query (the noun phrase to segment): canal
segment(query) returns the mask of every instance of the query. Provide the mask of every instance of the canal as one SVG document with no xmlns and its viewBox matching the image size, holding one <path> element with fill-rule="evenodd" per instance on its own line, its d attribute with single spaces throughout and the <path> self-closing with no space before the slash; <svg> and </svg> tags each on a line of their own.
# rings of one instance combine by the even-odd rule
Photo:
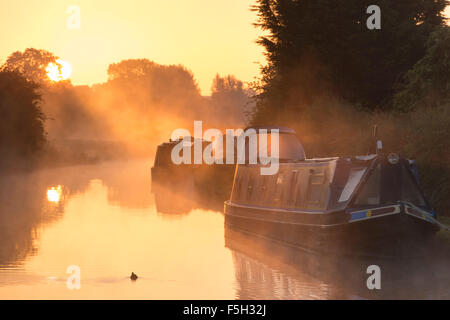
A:
<svg viewBox="0 0 450 320">
<path fill-rule="evenodd" d="M 412 260 L 382 261 L 375 258 L 365 261 L 347 257 L 335 260 L 254 238 L 224 226 L 224 218 L 221 201 L 196 203 L 189 194 L 179 194 L 176 189 L 159 196 L 152 193 L 150 170 L 152 158 L 145 161 L 113 162 L 95 165 L 48 169 L 2 177 L 0 184 L 0 299 L 387 299 L 407 298 L 450 299 L 449 259 L 418 257 Z M 379 265 L 381 269 L 381 290 L 368 290 L 367 284 L 369 265 Z M 67 283 L 71 273 L 67 273 L 70 266 L 79 268 L 80 288 L 69 290 Z M 136 282 L 129 279 L 132 271 L 138 275 Z"/>
</svg>

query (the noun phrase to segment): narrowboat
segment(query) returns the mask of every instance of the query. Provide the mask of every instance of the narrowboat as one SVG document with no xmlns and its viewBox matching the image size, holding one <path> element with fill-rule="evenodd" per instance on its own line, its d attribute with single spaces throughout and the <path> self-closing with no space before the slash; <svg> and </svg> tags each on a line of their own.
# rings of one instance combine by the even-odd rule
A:
<svg viewBox="0 0 450 320">
<path fill-rule="evenodd" d="M 170 140 L 169 142 L 165 142 L 157 146 L 154 162 L 154 166 L 151 168 L 152 184 L 152 190 L 153 190 L 162 184 L 167 185 L 181 185 L 186 184 L 188 188 L 192 185 L 192 178 L 194 170 L 199 165 L 195 165 L 193 161 L 189 164 L 184 164 L 184 163 L 177 165 L 172 162 L 171 155 L 172 149 L 182 140 Z M 194 142 L 194 138 L 190 137 L 193 144 Z M 205 142 L 200 141 L 204 146 Z"/>
<path fill-rule="evenodd" d="M 272 175 L 261 175 L 260 169 L 263 164 L 240 164 L 236 167 L 231 196 L 224 204 L 225 223 L 240 231 L 287 244 L 309 251 L 328 254 L 343 254 L 392 257 L 407 256 L 420 247 L 425 250 L 439 227 L 435 212 L 431 208 L 419 186 L 417 170 L 415 162 L 394 154 L 384 155 L 379 152 L 374 154 L 359 156 L 306 159 L 303 147 L 295 132 L 291 129 L 279 127 L 279 171 Z M 257 133 L 262 129 L 266 132 L 274 127 L 257 127 Z"/>
<path fill-rule="evenodd" d="M 235 170 L 233 164 L 225 164 L 221 165 L 217 164 L 210 165 L 202 164 L 194 164 L 193 153 L 191 164 L 175 164 L 172 162 L 171 155 L 173 149 L 181 140 L 171 140 L 158 145 L 156 152 L 153 166 L 151 169 L 151 190 L 154 195 L 157 206 L 163 212 L 173 212 L 184 211 L 189 212 L 191 209 L 199 207 L 212 207 L 222 211 L 224 200 L 229 199 Z M 212 141 L 200 140 L 203 151 Z M 195 141 L 194 137 L 189 137 L 193 145 Z"/>
</svg>

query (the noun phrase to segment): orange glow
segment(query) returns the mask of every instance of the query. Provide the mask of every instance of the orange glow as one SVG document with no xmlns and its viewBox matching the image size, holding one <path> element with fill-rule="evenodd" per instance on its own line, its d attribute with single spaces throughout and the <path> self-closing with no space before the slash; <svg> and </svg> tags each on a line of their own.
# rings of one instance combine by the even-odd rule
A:
<svg viewBox="0 0 450 320">
<path fill-rule="evenodd" d="M 47 76 L 53 81 L 57 82 L 62 80 L 66 80 L 70 77 L 72 73 L 72 69 L 70 64 L 67 62 L 60 59 L 58 59 L 55 64 L 52 62 L 48 64 L 47 69 L 46 67 Z"/>
<path fill-rule="evenodd" d="M 0 1 L 0 12 L 5 13 L 0 20 L 0 29 L 7 30 L 14 26 L 13 32 L 2 32 L 2 44 L 0 48 L 0 61 L 13 52 L 31 47 L 47 50 L 70 62 L 74 72 L 70 78 L 73 85 L 91 85 L 106 81 L 108 65 L 128 58 L 146 58 L 161 64 L 182 64 L 193 72 L 203 94 L 209 94 L 212 81 L 217 72 L 222 75 L 232 74 L 242 81 L 252 81 L 259 72 L 259 67 L 255 62 L 264 62 L 263 49 L 254 42 L 261 32 L 252 25 L 257 15 L 249 10 L 255 0 L 206 1 L 202 0 L 186 1 L 181 0 L 165 1 L 156 1 L 134 0 L 128 2 L 100 0 L 55 1 L 47 0 L 36 1 L 24 0 Z M 67 22 L 70 16 L 66 11 L 68 6 L 73 3 L 80 7 L 81 29 L 67 29 Z M 233 23 L 229 23 L 232 16 Z"/>
<path fill-rule="evenodd" d="M 50 202 L 57 203 L 60 201 L 62 193 L 62 188 L 59 184 L 57 187 L 52 187 L 47 190 L 47 200 Z"/>
</svg>

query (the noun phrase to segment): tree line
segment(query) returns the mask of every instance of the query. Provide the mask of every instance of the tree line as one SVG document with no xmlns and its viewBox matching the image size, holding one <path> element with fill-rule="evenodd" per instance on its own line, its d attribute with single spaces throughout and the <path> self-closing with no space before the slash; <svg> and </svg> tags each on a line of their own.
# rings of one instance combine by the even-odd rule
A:
<svg viewBox="0 0 450 320">
<path fill-rule="evenodd" d="M 448 63 L 449 27 L 445 25 L 446 20 L 443 15 L 443 11 L 448 4 L 448 0 L 381 0 L 376 3 L 380 8 L 382 25 L 380 30 L 369 30 L 366 25 L 367 16 L 366 9 L 374 1 L 348 0 L 258 0 L 253 9 L 257 14 L 258 19 L 255 25 L 265 31 L 265 35 L 259 38 L 258 43 L 264 48 L 267 62 L 261 69 L 261 77 L 254 87 L 258 90 L 257 103 L 258 107 L 254 119 L 255 123 L 261 123 L 276 116 L 282 117 L 286 111 L 300 111 L 307 107 L 316 98 L 326 94 L 337 97 L 366 110 L 389 110 L 398 109 L 409 110 L 422 100 L 428 100 L 433 95 L 435 105 L 449 96 L 449 89 L 441 83 L 448 84 L 449 80 Z"/>
<path fill-rule="evenodd" d="M 30 166 L 43 155 L 50 159 L 55 154 L 55 148 L 69 152 L 65 157 L 69 161 L 75 162 L 83 157 L 79 142 L 61 146 L 61 142 L 86 140 L 109 141 L 122 141 L 128 146 L 147 152 L 163 140 L 168 139 L 170 132 L 177 128 L 192 125 L 193 120 L 202 119 L 212 127 L 235 127 L 243 126 L 247 120 L 245 110 L 251 102 L 249 98 L 251 91 L 244 83 L 231 75 L 223 76 L 216 75 L 211 88 L 211 96 L 207 97 L 201 95 L 200 90 L 192 72 L 181 65 L 161 65 L 147 59 L 130 59 L 111 64 L 107 71 L 108 78 L 106 82 L 89 86 L 73 86 L 70 80 L 54 82 L 47 76 L 46 69 L 49 63 L 53 63 L 59 58 L 49 51 L 30 48 L 22 52 L 13 52 L 0 67 L 0 148 L 3 156 L 0 162 L 0 168 L 23 167 Z"/>
<path fill-rule="evenodd" d="M 257 40 L 264 50 L 268 62 L 261 67 L 261 76 L 254 84 L 256 106 L 252 119 L 253 124 L 262 125 L 273 124 L 290 126 L 296 130 L 304 146 L 308 157 L 347 156 L 366 153 L 371 149 L 373 125 L 378 125 L 379 139 L 383 140 L 383 153 L 395 152 L 419 162 L 421 184 L 438 213 L 448 215 L 450 204 L 449 194 L 450 190 L 450 120 L 450 28 L 442 13 L 449 2 L 445 0 L 380 0 L 375 2 L 363 0 L 258 0 L 252 8 L 257 14 L 256 27 L 264 31 L 264 35 Z M 366 25 L 368 5 L 377 4 L 381 10 L 381 29 L 369 30 Z"/>
</svg>

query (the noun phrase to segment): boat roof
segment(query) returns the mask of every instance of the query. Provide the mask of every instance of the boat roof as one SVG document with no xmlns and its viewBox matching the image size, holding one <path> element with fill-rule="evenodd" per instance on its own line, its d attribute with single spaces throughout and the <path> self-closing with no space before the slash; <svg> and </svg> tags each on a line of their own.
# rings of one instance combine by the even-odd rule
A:
<svg viewBox="0 0 450 320">
<path fill-rule="evenodd" d="M 349 157 L 319 158 L 307 159 L 297 162 L 279 163 L 279 171 L 273 176 L 264 177 L 260 173 L 260 165 L 239 165 L 236 174 L 231 200 L 242 205 L 254 206 L 314 213 L 320 213 L 350 209 L 364 209 L 396 204 L 400 201 L 407 201 L 423 209 L 430 209 L 419 186 L 417 178 L 408 159 L 402 158 L 396 163 L 389 163 L 386 157 L 375 154 Z M 255 196 L 247 190 L 256 190 L 262 186 L 267 192 L 261 192 L 261 196 Z"/>
</svg>

